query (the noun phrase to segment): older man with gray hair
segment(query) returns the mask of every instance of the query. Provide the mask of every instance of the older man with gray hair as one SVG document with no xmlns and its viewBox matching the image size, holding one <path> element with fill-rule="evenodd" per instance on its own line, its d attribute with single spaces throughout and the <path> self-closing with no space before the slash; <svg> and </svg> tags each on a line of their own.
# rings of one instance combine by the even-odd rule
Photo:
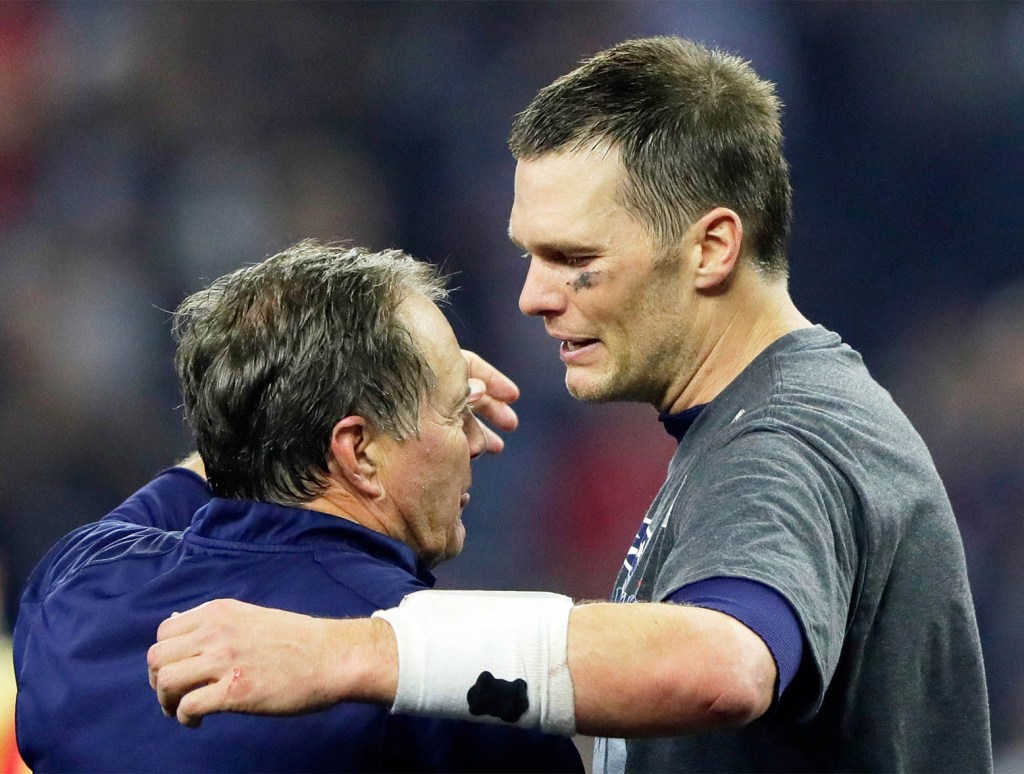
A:
<svg viewBox="0 0 1024 774">
<path fill-rule="evenodd" d="M 472 414 L 475 405 L 507 429 L 515 417 L 495 394 L 514 399 L 515 387 L 478 358 L 463 352 L 438 305 L 447 295 L 436 269 L 395 250 L 376 253 L 307 242 L 221 278 L 184 301 L 175 314 L 176 362 L 186 413 L 200 453 L 156 477 L 101 521 L 70 533 L 45 557 L 28 582 L 16 630 L 19 747 L 35 771 L 379 771 L 582 770 L 572 742 L 530 730 L 392 715 L 382 706 L 325 702 L 309 715 L 277 719 L 221 715 L 193 733 L 164 717 L 153 699 L 146 675 L 146 652 L 162 618 L 223 595 L 327 618 L 367 616 L 435 583 L 429 568 L 460 553 L 466 535 L 460 514 L 469 501 L 470 459 L 501 444 Z M 250 675 L 238 669 L 232 691 L 247 691 Z M 306 677 L 316 681 L 327 664 L 309 661 Z"/>
</svg>

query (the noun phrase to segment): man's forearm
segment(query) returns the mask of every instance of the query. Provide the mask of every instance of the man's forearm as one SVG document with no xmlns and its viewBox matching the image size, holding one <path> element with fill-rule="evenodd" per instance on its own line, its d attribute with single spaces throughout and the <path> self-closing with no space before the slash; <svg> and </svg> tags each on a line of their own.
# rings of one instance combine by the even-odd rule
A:
<svg viewBox="0 0 1024 774">
<path fill-rule="evenodd" d="M 331 703 L 342 701 L 359 701 L 390 706 L 395 699 L 399 670 L 398 649 L 394 633 L 390 625 L 379 619 L 350 619 L 346 620 L 328 620 L 327 625 L 336 631 L 325 638 L 330 647 L 338 646 L 329 657 L 328 679 L 338 692 Z"/>
<path fill-rule="evenodd" d="M 396 628 L 400 669 L 396 709 L 405 713 L 451 717 L 488 716 L 561 734 L 583 733 L 608 736 L 642 736 L 671 734 L 742 725 L 759 716 L 770 706 L 775 679 L 775 664 L 763 640 L 738 621 L 717 611 L 671 604 L 592 604 L 573 607 L 570 599 L 556 595 L 491 592 L 421 592 L 407 597 L 399 608 L 383 613 Z"/>
<path fill-rule="evenodd" d="M 775 677 L 775 664 L 764 642 L 737 620 L 717 611 L 667 604 L 601 604 L 577 605 L 569 619 L 568 654 L 575 692 L 577 729 L 584 734 L 606 736 L 656 736 L 743 725 L 764 713 L 771 703 Z"/>
</svg>

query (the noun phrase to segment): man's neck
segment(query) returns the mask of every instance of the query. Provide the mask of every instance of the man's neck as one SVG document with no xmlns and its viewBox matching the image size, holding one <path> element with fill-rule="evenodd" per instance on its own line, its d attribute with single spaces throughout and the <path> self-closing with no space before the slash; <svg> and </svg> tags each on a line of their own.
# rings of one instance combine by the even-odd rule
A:
<svg viewBox="0 0 1024 774">
<path fill-rule="evenodd" d="M 331 481 L 325 490 L 312 500 L 302 504 L 301 507 L 342 518 L 359 524 L 369 529 L 386 535 L 390 534 L 376 508 Z"/>
<path fill-rule="evenodd" d="M 674 414 L 696 405 L 709 403 L 746 369 L 757 356 L 780 338 L 793 331 L 813 326 L 793 304 L 784 281 L 766 283 L 756 278 L 747 278 L 748 287 L 731 288 L 728 297 L 711 312 L 715 317 L 707 327 L 709 334 L 698 351 L 693 370 L 684 384 L 676 387 L 675 395 L 670 394 L 659 408 L 662 412 Z"/>
</svg>

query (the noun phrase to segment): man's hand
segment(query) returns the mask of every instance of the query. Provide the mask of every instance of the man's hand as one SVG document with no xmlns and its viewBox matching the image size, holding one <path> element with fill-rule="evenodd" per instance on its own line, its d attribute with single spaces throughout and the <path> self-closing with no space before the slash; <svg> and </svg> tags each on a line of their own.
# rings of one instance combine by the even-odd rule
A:
<svg viewBox="0 0 1024 774">
<path fill-rule="evenodd" d="M 461 350 L 469 367 L 470 404 L 474 413 L 499 429 L 508 432 L 515 430 L 518 425 L 518 417 L 509 404 L 518 399 L 520 392 L 518 386 L 510 379 L 486 361 L 471 351 Z M 489 453 L 499 453 L 504 447 L 504 440 L 484 423 L 480 422 L 486 441 L 485 451 Z"/>
<path fill-rule="evenodd" d="M 201 457 L 198 452 L 193 452 L 177 463 L 174 467 L 180 467 L 191 471 L 195 473 L 205 480 L 207 477 L 205 469 L 205 465 Z"/>
<path fill-rule="evenodd" d="M 392 703 L 397 683 L 397 647 L 391 626 L 380 619 L 329 620 L 260 607 L 222 598 L 164 620 L 157 632 L 157 642 L 148 651 L 149 680 L 165 713 L 187 726 L 197 727 L 205 715 L 226 711 L 271 715 L 291 715 L 315 711 L 345 700 Z"/>
</svg>

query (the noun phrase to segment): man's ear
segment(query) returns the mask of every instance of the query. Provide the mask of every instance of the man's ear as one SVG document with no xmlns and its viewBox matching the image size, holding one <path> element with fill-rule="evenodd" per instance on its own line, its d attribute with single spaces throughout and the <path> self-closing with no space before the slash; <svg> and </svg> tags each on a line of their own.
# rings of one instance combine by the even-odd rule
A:
<svg viewBox="0 0 1024 774">
<path fill-rule="evenodd" d="M 703 215 L 691 226 L 695 244 L 699 249 L 699 263 L 695 276 L 696 289 L 713 292 L 725 290 L 740 258 L 743 240 L 743 228 L 741 219 L 735 211 L 722 207 L 716 207 Z"/>
<path fill-rule="evenodd" d="M 348 416 L 338 421 L 332 429 L 328 462 L 330 472 L 346 483 L 356 492 L 370 498 L 375 498 L 381 495 L 383 491 L 379 474 L 381 461 L 380 434 L 365 418 L 358 416 Z"/>
</svg>

